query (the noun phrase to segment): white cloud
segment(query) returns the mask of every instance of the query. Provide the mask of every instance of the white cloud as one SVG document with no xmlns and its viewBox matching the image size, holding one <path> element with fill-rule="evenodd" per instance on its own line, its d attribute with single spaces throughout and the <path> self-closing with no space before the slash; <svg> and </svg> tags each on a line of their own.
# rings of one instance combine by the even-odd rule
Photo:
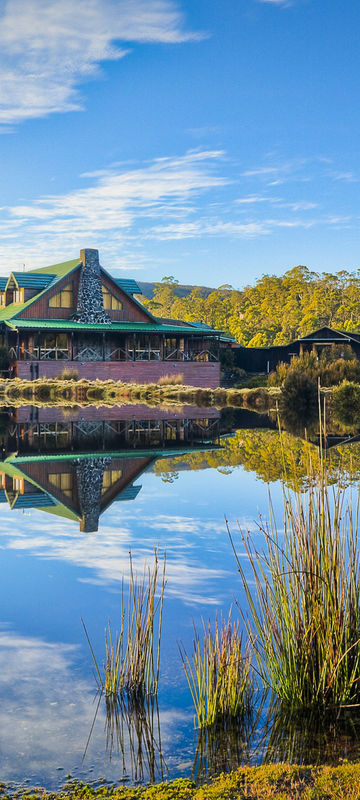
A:
<svg viewBox="0 0 360 800">
<path fill-rule="evenodd" d="M 152 243 L 194 239 L 227 238 L 250 239 L 267 236 L 282 228 L 308 228 L 316 225 L 333 226 L 333 210 L 329 208 L 324 190 L 329 182 L 334 180 L 323 157 L 279 162 L 272 156 L 269 164 L 253 167 L 238 175 L 223 150 L 203 150 L 195 149 L 180 156 L 164 157 L 138 164 L 116 164 L 84 174 L 78 180 L 78 187 L 64 194 L 48 194 L 34 200 L 0 208 L 0 271 L 5 274 L 25 263 L 27 268 L 39 267 L 76 257 L 83 246 L 100 248 L 103 265 L 111 269 L 142 269 L 150 263 L 159 267 L 159 253 L 154 260 Z M 267 185 L 288 184 L 289 190 L 273 197 Z M 172 262 L 164 246 L 165 259 Z M 349 218 L 336 224 L 350 224 Z"/>
<path fill-rule="evenodd" d="M 106 747 L 105 714 L 105 703 L 101 701 L 84 762 L 83 757 L 96 709 L 95 690 L 90 653 L 86 678 L 79 674 L 79 666 L 76 662 L 78 647 L 59 642 L 47 642 L 40 638 L 26 637 L 10 630 L 0 631 L 0 727 L 1 781 L 23 781 L 27 776 L 48 786 L 55 786 L 64 781 L 68 771 L 75 777 L 79 770 L 82 777 L 94 780 L 95 775 L 105 776 L 110 781 L 118 782 L 122 769 L 122 759 L 114 754 L 111 761 Z M 184 712 L 171 708 L 167 710 L 160 709 L 160 719 L 162 739 L 164 749 L 172 748 L 179 724 L 183 724 L 186 719 L 191 727 L 191 718 Z M 124 723 L 123 745 L 126 770 L 129 775 L 134 778 L 128 731 Z M 87 647 L 84 635 L 79 621 L 79 640 Z M 144 758 L 145 779 L 150 778 Z M 136 736 L 133 740 L 136 758 Z"/>
<path fill-rule="evenodd" d="M 121 249 L 126 259 L 138 266 L 136 262 L 139 239 L 148 237 L 155 223 L 169 224 L 175 221 L 177 225 L 187 220 L 194 211 L 194 203 L 199 201 L 199 196 L 210 190 L 224 186 L 228 183 L 227 179 L 216 174 L 215 170 L 224 155 L 221 151 L 190 151 L 183 156 L 160 158 L 136 168 L 122 169 L 117 166 L 83 176 L 83 180 L 92 185 L 61 195 L 48 195 L 29 204 L 0 209 L 0 234 L 2 245 L 0 256 L 0 266 L 7 270 L 24 261 L 28 267 L 44 265 L 76 256 L 80 248 L 86 246 L 101 247 L 102 257 L 113 259 Z M 123 250 L 131 243 L 129 255 Z M 159 235 L 154 231 L 153 238 Z"/>
<path fill-rule="evenodd" d="M 128 46 L 138 42 L 167 43 L 183 42 L 195 36 L 184 31 L 182 15 L 172 0 L 75 0 L 7 0 L 0 11 L 0 123 L 17 123 L 29 118 L 40 117 L 56 112 L 67 112 L 82 109 L 83 103 L 77 89 L 79 83 L 97 75 L 99 63 L 106 60 L 118 60 L 128 52 Z"/>
</svg>

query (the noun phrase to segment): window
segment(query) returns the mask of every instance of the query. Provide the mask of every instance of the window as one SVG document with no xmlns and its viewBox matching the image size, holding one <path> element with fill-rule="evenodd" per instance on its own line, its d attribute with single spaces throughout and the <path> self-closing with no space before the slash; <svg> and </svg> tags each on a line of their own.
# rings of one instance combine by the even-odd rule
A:
<svg viewBox="0 0 360 800">
<path fill-rule="evenodd" d="M 72 477 L 73 477 L 71 473 L 50 473 L 49 476 L 49 482 L 60 491 L 69 498 L 72 498 Z"/>
<path fill-rule="evenodd" d="M 21 494 L 25 493 L 24 492 L 24 479 L 16 476 L 14 476 L 13 479 L 13 490 Z"/>
<path fill-rule="evenodd" d="M 22 289 L 15 289 L 13 292 L 13 302 L 16 303 L 23 303 L 24 301 L 24 290 Z"/>
<path fill-rule="evenodd" d="M 1 306 L 5 306 L 6 304 L 6 293 L 5 291 L 1 291 L 0 294 L 0 304 Z"/>
<path fill-rule="evenodd" d="M 49 307 L 58 308 L 73 308 L 73 288 L 72 283 L 67 285 L 58 293 L 53 296 L 49 299 Z"/>
<path fill-rule="evenodd" d="M 104 472 L 103 477 L 102 494 L 105 494 L 108 490 L 110 488 L 122 478 L 122 470 L 108 470 Z"/>
<path fill-rule="evenodd" d="M 105 285 L 102 285 L 102 293 L 103 297 L 104 309 L 111 310 L 122 310 L 123 306 L 120 300 L 113 295 Z"/>
</svg>

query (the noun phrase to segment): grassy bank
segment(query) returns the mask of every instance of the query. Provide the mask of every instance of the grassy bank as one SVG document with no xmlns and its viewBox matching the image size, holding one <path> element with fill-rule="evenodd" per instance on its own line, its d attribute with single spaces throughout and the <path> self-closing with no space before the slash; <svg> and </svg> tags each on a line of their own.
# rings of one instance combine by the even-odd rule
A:
<svg viewBox="0 0 360 800">
<path fill-rule="evenodd" d="M 259 411 L 266 411 L 275 405 L 275 400 L 280 390 L 276 388 L 268 389 L 261 388 L 249 389 L 212 389 L 187 386 L 172 383 L 152 384 L 134 384 L 110 381 L 65 380 L 57 379 L 40 379 L 32 381 L 24 381 L 19 379 L 5 380 L 0 378 L 0 406 L 15 406 L 27 404 L 40 405 L 62 405 L 66 406 L 81 405 L 122 405 L 130 403 L 144 403 L 150 406 L 162 404 L 167 405 L 196 405 L 202 407 L 213 406 L 220 409 L 227 406 L 236 407 L 243 407 Z"/>
<path fill-rule="evenodd" d="M 102 786 L 98 788 L 75 782 L 68 783 L 60 792 L 46 792 L 42 787 L 18 796 L 34 800 L 66 800 L 90 800 L 98 798 L 108 798 L 112 800 L 333 800 L 357 800 L 360 796 L 360 764 L 345 764 L 335 767 L 311 767 L 279 764 L 259 767 L 245 767 L 226 775 L 222 775 L 206 785 L 198 787 L 191 780 L 179 779 L 171 782 L 141 787 L 112 787 Z M 4 800 L 9 797 L 3 787 L 0 796 Z"/>
</svg>

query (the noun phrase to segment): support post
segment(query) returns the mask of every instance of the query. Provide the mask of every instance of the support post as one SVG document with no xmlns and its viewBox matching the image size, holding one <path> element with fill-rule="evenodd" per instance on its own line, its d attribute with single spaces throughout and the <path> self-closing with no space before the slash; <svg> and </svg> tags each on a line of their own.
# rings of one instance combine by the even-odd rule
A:
<svg viewBox="0 0 360 800">
<path fill-rule="evenodd" d="M 133 361 L 137 360 L 136 359 L 136 335 L 137 334 L 133 333 Z"/>
</svg>

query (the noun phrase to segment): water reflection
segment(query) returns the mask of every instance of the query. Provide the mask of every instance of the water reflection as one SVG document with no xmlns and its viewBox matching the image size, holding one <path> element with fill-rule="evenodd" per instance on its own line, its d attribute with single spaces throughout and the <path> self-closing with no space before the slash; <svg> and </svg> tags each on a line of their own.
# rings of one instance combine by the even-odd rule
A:
<svg viewBox="0 0 360 800">
<path fill-rule="evenodd" d="M 10 413 L 8 425 L 3 430 L 2 462 L 0 462 L 0 502 L 9 504 L 11 509 L 38 509 L 79 522 L 81 531 L 88 533 L 97 531 L 101 514 L 114 502 L 134 500 L 142 487 L 134 482 L 165 453 L 169 456 L 219 446 L 219 429 L 220 413 L 214 409 L 189 408 L 186 414 L 164 410 L 130 406 L 122 408 L 95 408 L 67 410 L 26 407 L 15 409 Z"/>
<path fill-rule="evenodd" d="M 235 597 L 242 609 L 246 607 L 225 531 L 224 514 L 247 530 L 255 529 L 259 510 L 266 515 L 268 507 L 267 481 L 273 481 L 271 492 L 277 513 L 282 514 L 281 480 L 300 480 L 307 489 L 309 453 L 316 469 L 320 458 L 316 430 L 312 443 L 285 433 L 280 444 L 276 418 L 243 409 L 150 409 L 144 406 L 126 406 L 121 408 L 51 409 L 18 408 L 0 416 L 2 529 L 1 534 L 2 580 L 0 584 L 0 618 L 7 626 L 0 635 L 0 747 L 2 755 L 2 777 L 8 780 L 34 775 L 34 780 L 55 788 L 67 771 L 80 778 L 148 780 L 192 774 L 197 781 L 244 763 L 286 759 L 301 762 L 330 762 L 358 756 L 360 731 L 357 716 L 348 711 L 327 719 L 290 717 L 274 707 L 237 723 L 194 734 L 192 701 L 183 680 L 176 641 L 192 642 L 192 622 L 198 623 L 210 611 L 226 614 Z M 110 617 L 116 626 L 122 577 L 128 568 L 128 550 L 132 551 L 135 569 L 140 573 L 157 545 L 167 552 L 168 562 L 159 707 L 152 701 L 107 703 L 102 697 L 94 723 L 95 705 L 89 656 L 80 625 L 81 614 L 89 621 L 98 653 L 102 652 L 104 624 Z M 360 476 L 360 445 L 335 432 L 326 456 L 330 481 L 337 481 L 343 470 L 356 481 Z"/>
<path fill-rule="evenodd" d="M 360 753 L 360 720 L 357 708 L 340 708 L 332 710 L 290 713 L 288 709 L 283 709 L 278 701 L 273 701 L 270 705 L 262 733 L 262 745 L 259 750 L 265 763 L 282 762 L 304 764 L 323 764 L 336 765 L 343 759 L 358 760 Z"/>
<path fill-rule="evenodd" d="M 106 696 L 100 693 L 84 754 L 85 759 L 97 719 L 99 709 L 101 705 L 105 708 L 105 722 L 104 729 L 106 740 L 106 751 L 110 760 L 115 756 L 119 757 L 122 765 L 122 775 L 125 779 L 129 777 L 136 782 L 147 780 L 153 782 L 164 779 L 166 772 L 166 766 L 162 751 L 160 715 L 156 696 L 146 696 L 142 693 L 122 694 L 116 697 Z"/>
</svg>

